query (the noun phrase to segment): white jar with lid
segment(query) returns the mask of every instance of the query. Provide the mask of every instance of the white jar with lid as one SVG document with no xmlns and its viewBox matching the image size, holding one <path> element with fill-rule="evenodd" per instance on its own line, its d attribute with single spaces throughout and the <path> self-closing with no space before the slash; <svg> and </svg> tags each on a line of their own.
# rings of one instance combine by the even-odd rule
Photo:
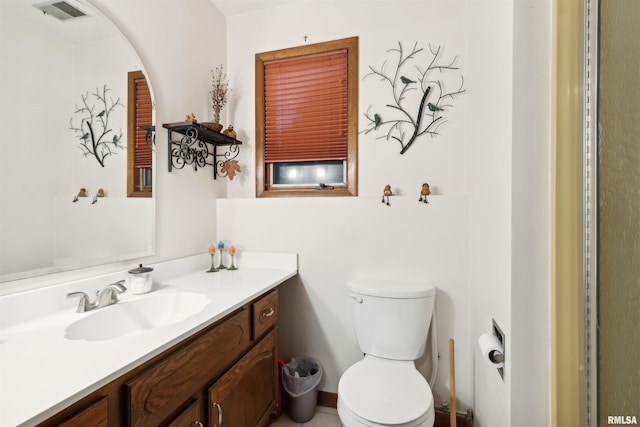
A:
<svg viewBox="0 0 640 427">
<path fill-rule="evenodd" d="M 129 288 L 133 294 L 143 294 L 151 291 L 152 285 L 152 280 L 151 273 L 154 269 L 149 267 L 143 267 L 141 263 L 138 268 L 132 269 L 128 271 L 129 275 L 130 273 Z"/>
</svg>

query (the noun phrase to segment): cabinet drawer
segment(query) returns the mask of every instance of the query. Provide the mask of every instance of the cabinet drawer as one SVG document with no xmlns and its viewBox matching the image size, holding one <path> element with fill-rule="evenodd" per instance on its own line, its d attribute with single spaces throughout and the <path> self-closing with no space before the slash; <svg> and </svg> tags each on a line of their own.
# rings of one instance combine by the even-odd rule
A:
<svg viewBox="0 0 640 427">
<path fill-rule="evenodd" d="M 159 425 L 189 399 L 197 389 L 204 387 L 224 373 L 250 346 L 250 310 L 244 309 L 215 325 L 184 346 L 179 345 L 179 349 L 160 362 L 148 369 L 144 373 L 125 383 L 124 387 L 130 427 Z"/>
<path fill-rule="evenodd" d="M 59 427 L 72 427 L 76 426 L 95 427 L 108 427 L 108 397 L 105 396 L 97 402 L 91 405 L 74 416 L 59 424 Z"/>
<path fill-rule="evenodd" d="M 278 307 L 278 290 L 275 289 L 252 304 L 252 339 L 256 339 L 263 335 L 268 330 L 277 323 L 279 310 Z"/>
</svg>

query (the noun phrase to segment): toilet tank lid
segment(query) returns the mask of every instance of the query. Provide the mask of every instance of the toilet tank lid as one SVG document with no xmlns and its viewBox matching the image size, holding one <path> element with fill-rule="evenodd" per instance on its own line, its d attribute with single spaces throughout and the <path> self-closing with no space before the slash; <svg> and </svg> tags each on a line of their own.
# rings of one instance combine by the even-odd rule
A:
<svg viewBox="0 0 640 427">
<path fill-rule="evenodd" d="M 435 295 L 435 287 L 427 282 L 394 280 L 390 279 L 369 279 L 360 278 L 348 280 L 347 285 L 350 291 L 355 293 L 379 297 L 394 298 L 420 298 L 429 297 Z"/>
</svg>

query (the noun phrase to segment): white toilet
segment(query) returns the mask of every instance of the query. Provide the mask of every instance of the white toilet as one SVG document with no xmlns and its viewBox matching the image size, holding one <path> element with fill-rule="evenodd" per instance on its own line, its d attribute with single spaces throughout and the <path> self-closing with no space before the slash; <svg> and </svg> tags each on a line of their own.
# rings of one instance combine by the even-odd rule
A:
<svg viewBox="0 0 640 427">
<path fill-rule="evenodd" d="M 344 427 L 432 427 L 435 420 L 433 397 L 430 387 L 423 375 L 417 370 L 414 363 L 424 352 L 435 300 L 435 288 L 425 283 L 354 279 L 348 282 L 354 326 L 359 345 L 365 355 L 363 359 L 347 369 L 340 379 L 338 389 L 338 413 Z"/>
</svg>

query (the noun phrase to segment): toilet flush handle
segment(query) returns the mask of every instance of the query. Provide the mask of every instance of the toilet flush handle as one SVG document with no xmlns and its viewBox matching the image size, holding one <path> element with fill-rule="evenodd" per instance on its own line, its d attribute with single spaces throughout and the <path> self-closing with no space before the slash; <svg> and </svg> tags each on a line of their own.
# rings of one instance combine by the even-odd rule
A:
<svg viewBox="0 0 640 427">
<path fill-rule="evenodd" d="M 363 303 L 363 299 L 362 296 L 355 294 L 350 294 L 350 297 L 356 301 L 357 303 L 361 304 Z"/>
</svg>

